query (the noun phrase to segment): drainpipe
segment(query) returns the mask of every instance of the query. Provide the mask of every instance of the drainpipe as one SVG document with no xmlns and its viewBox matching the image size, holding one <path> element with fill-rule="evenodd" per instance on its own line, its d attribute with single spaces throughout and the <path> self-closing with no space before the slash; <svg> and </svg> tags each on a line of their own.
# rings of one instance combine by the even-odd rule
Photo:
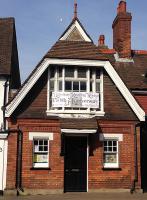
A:
<svg viewBox="0 0 147 200">
<path fill-rule="evenodd" d="M 140 127 L 140 124 L 136 124 L 134 130 L 134 179 L 132 183 L 132 187 L 131 187 L 130 191 L 131 195 L 135 190 L 136 188 L 136 184 L 138 180 L 138 163 L 137 148 L 137 127 Z"/>
<path fill-rule="evenodd" d="M 16 169 L 16 182 L 17 196 L 21 193 L 19 192 L 24 192 L 23 188 L 22 187 L 22 149 L 23 137 L 23 133 L 19 127 L 17 128 L 19 129 L 13 129 L 11 130 L 10 128 L 9 133 L 16 133 L 17 131 L 17 154 Z"/>
</svg>

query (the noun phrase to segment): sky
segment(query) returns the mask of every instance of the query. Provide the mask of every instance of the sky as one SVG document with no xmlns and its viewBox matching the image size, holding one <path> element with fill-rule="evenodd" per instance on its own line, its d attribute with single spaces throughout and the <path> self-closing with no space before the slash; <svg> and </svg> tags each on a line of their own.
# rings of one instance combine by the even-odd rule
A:
<svg viewBox="0 0 147 200">
<path fill-rule="evenodd" d="M 59 38 L 70 23 L 73 17 L 73 10 L 74 0 L 0 0 L 0 17 L 14 17 L 15 19 L 16 30 L 19 59 L 21 77 L 22 83 L 35 67 L 37 64 L 46 53 Z M 106 43 L 111 49 L 113 45 L 112 23 L 116 15 L 116 11 L 118 4 L 120 0 L 77 0 L 78 6 L 78 17 L 81 22 L 85 28 L 87 32 L 91 37 L 96 45 L 100 34 L 104 34 L 106 39 Z M 142 49 L 147 49 L 147 0 L 127 0 L 127 7 L 128 11 L 132 13 L 132 48 L 137 50 Z"/>
</svg>

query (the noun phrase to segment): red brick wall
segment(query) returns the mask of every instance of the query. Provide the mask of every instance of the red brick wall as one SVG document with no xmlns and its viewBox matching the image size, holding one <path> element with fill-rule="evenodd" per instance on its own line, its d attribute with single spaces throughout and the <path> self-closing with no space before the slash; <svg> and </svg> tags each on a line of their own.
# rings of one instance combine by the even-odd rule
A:
<svg viewBox="0 0 147 200">
<path fill-rule="evenodd" d="M 104 123 L 100 123 L 100 126 L 103 133 L 119 133 L 123 134 L 123 141 L 119 141 L 119 158 L 120 170 L 103 170 L 103 143 L 98 140 L 98 138 L 94 140 L 95 142 L 94 156 L 90 156 L 89 159 L 89 189 L 110 188 L 120 188 L 129 189 L 131 188 L 134 177 L 134 127 L 133 123 L 106 122 Z M 140 144 L 139 146 L 140 142 L 139 132 L 138 135 L 138 162 L 139 178 L 139 182 L 137 186 L 140 187 Z"/>
<path fill-rule="evenodd" d="M 16 158 L 17 152 L 17 133 L 11 133 L 8 138 L 8 154 L 7 169 L 7 188 L 12 189 L 16 188 L 15 187 L 16 181 L 16 162 L 17 156 Z"/>
<path fill-rule="evenodd" d="M 22 179 L 22 185 L 24 188 L 37 189 L 64 189 L 64 157 L 60 157 L 61 145 L 61 140 L 60 125 L 58 120 L 24 120 L 19 121 L 18 123 L 23 132 L 23 146 Z M 102 121 L 98 121 L 99 127 L 99 132 L 108 133 L 119 133 L 123 134 L 123 141 L 119 143 L 119 156 L 120 166 L 121 170 L 108 170 L 110 171 L 103 170 L 103 144 L 99 140 L 99 133 L 93 139 L 93 143 L 92 147 L 93 151 L 93 156 L 89 156 L 88 161 L 88 169 L 89 189 L 112 188 L 125 188 L 130 189 L 134 178 L 134 124 L 131 122 Z M 53 132 L 53 141 L 50 141 L 49 151 L 49 161 L 51 170 L 31 170 L 32 166 L 32 141 L 29 141 L 29 132 L 36 132 Z M 16 154 L 16 133 L 10 135 L 8 140 L 9 144 L 8 153 L 8 160 L 7 183 L 7 189 L 15 188 Z M 138 187 L 140 187 L 140 158 L 138 157 L 139 180 Z M 140 143 L 140 137 L 138 131 L 138 144 Z M 138 146 L 138 155 L 140 155 L 140 147 Z"/>
</svg>

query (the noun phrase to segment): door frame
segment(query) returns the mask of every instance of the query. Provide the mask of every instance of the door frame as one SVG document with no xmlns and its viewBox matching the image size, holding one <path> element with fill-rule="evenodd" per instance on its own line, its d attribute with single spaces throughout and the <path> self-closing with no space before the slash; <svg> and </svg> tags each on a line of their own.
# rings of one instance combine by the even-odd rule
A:
<svg viewBox="0 0 147 200">
<path fill-rule="evenodd" d="M 86 192 L 88 192 L 88 165 L 89 151 L 88 138 L 88 134 L 67 134 L 69 133 L 65 134 L 65 138 L 66 136 L 71 137 L 86 137 L 87 139 L 87 153 L 86 151 L 87 155 L 87 161 L 86 159 L 87 163 L 87 175 L 86 173 L 87 177 L 87 183 Z M 65 156 L 64 158 L 64 193 L 65 191 Z"/>
</svg>

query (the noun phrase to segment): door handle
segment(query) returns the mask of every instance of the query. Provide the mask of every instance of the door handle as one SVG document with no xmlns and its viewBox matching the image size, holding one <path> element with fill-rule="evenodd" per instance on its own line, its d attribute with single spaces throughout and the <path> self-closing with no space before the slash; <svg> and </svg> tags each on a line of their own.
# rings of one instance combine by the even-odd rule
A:
<svg viewBox="0 0 147 200">
<path fill-rule="evenodd" d="M 71 169 L 72 172 L 79 172 L 81 170 L 79 169 Z"/>
</svg>

